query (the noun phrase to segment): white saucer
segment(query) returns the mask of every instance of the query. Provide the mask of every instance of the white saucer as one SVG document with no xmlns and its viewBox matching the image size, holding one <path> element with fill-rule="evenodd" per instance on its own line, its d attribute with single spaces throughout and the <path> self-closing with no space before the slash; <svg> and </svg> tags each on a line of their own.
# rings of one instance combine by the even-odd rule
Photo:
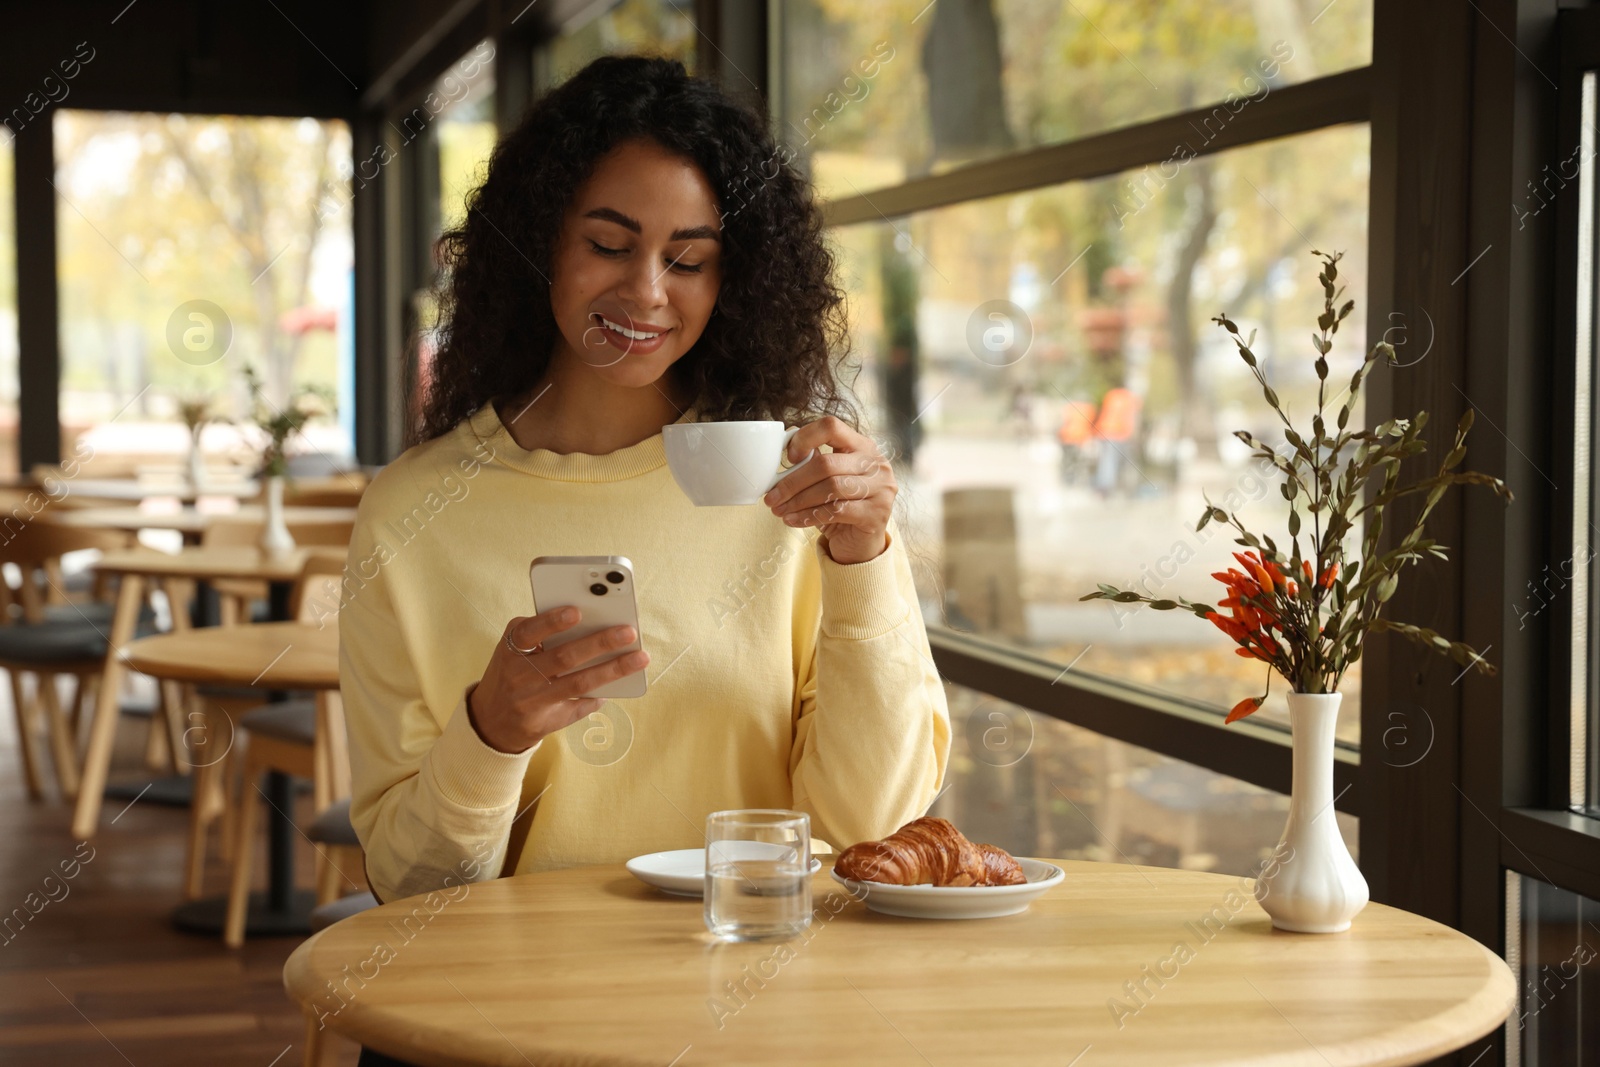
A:
<svg viewBox="0 0 1600 1067">
<path fill-rule="evenodd" d="M 699 898 L 703 896 L 705 872 L 705 848 L 659 852 L 635 857 L 626 862 L 626 867 L 635 877 L 672 895 Z M 811 873 L 815 874 L 821 867 L 821 861 L 813 856 L 811 863 Z"/>
<path fill-rule="evenodd" d="M 953 919 L 991 918 L 1015 914 L 1026 910 L 1030 903 L 1064 880 L 1064 871 L 1056 865 L 1039 860 L 1017 857 L 1018 862 L 1027 880 L 1024 884 L 1005 886 L 940 887 L 928 885 L 903 886 L 846 879 L 830 870 L 831 877 L 846 888 L 870 910 L 890 915 L 917 918 Z"/>
</svg>

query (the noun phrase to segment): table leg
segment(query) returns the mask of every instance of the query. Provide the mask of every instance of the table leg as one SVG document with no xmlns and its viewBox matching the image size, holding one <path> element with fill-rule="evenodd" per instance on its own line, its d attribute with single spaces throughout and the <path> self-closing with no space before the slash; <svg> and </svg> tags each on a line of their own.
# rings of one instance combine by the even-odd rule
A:
<svg viewBox="0 0 1600 1067">
<path fill-rule="evenodd" d="M 276 913 L 287 913 L 292 906 L 294 879 L 293 843 L 295 828 L 287 813 L 292 812 L 294 800 L 291 777 L 275 770 L 267 774 L 266 794 L 273 810 L 268 813 L 269 853 L 269 884 L 268 909 Z"/>
<path fill-rule="evenodd" d="M 144 592 L 144 579 L 141 575 L 123 574 L 108 641 L 108 648 L 96 699 L 95 711 L 81 775 L 72 828 L 73 835 L 80 840 L 87 840 L 95 834 L 120 711 L 120 685 L 125 668 L 121 658 L 121 649 L 133 638 Z"/>
<path fill-rule="evenodd" d="M 291 613 L 290 608 L 294 583 L 286 581 L 271 581 L 269 585 L 269 620 L 274 621 L 291 621 Z"/>
<path fill-rule="evenodd" d="M 189 622 L 193 628 L 202 628 L 219 624 L 221 620 L 220 598 L 210 581 L 198 580 L 194 584 L 194 596 L 191 603 Z"/>
<path fill-rule="evenodd" d="M 159 684 L 159 701 L 157 713 L 165 728 L 164 747 L 176 775 L 188 776 L 192 768 L 192 754 L 187 751 L 187 724 L 193 686 L 163 679 Z M 192 583 L 164 577 L 158 584 L 171 609 L 171 633 L 184 633 L 192 630 L 191 621 L 178 606 L 192 589 Z"/>
<path fill-rule="evenodd" d="M 288 907 L 294 885 L 293 839 L 296 831 L 291 817 L 293 801 L 292 783 L 288 775 L 275 771 L 268 774 L 267 794 L 273 809 L 269 814 L 269 908 L 278 911 Z M 273 621 L 289 621 L 293 582 L 274 581 L 269 583 L 269 618 Z M 268 702 L 280 702 L 288 699 L 288 693 L 272 690 L 268 695 Z"/>
</svg>

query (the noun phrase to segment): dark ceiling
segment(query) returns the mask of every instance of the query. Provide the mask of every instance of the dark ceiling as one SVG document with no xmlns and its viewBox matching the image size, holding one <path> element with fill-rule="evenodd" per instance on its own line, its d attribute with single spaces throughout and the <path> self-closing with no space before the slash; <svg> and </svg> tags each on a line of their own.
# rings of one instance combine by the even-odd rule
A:
<svg viewBox="0 0 1600 1067">
<path fill-rule="evenodd" d="M 351 117 L 363 99 L 405 89 L 402 66 L 418 61 L 429 42 L 486 32 L 491 12 L 500 8 L 493 0 L 130 0 L 59 0 L 53 3 L 0 0 L 0 113 L 8 116 L 21 107 L 31 116 L 46 107 Z"/>
</svg>

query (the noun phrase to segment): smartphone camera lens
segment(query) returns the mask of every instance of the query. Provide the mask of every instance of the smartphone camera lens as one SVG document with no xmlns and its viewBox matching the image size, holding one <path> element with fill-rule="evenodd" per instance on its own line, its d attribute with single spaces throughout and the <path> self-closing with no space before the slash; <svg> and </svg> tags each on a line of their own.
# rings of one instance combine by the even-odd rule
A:
<svg viewBox="0 0 1600 1067">
<path fill-rule="evenodd" d="M 594 595 L 598 596 L 605 595 L 608 591 L 607 586 L 598 582 L 590 586 L 590 592 Z"/>
<path fill-rule="evenodd" d="M 607 580 L 613 584 L 619 585 L 623 583 L 624 579 L 623 573 L 616 571 L 610 571 L 606 576 Z"/>
</svg>

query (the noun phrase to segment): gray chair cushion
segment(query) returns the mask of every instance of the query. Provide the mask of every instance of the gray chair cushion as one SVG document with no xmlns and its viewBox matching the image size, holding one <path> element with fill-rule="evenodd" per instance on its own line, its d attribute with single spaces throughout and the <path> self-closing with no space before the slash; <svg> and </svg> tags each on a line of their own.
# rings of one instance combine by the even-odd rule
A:
<svg viewBox="0 0 1600 1067">
<path fill-rule="evenodd" d="M 49 621 L 34 624 L 16 623 L 0 627 L 0 660 L 31 665 L 60 664 L 104 659 L 107 651 L 106 631 L 110 628 L 81 619 Z M 141 623 L 136 632 L 137 637 L 149 636 L 157 632 L 151 621 Z"/>
<path fill-rule="evenodd" d="M 314 700 L 290 700 L 276 703 L 265 704 L 243 714 L 240 718 L 240 725 L 253 733 L 269 736 L 282 740 L 310 745 L 314 743 L 316 706 Z"/>
<path fill-rule="evenodd" d="M 360 843 L 353 826 L 350 815 L 351 802 L 348 798 L 331 804 L 313 820 L 307 832 L 308 838 L 314 842 L 355 847 L 360 847 Z"/>
<path fill-rule="evenodd" d="M 84 569 L 67 571 L 63 574 L 62 583 L 64 590 L 70 593 L 87 593 L 93 590 L 95 575 L 92 569 Z"/>
<path fill-rule="evenodd" d="M 51 604 L 44 605 L 44 622 L 91 622 L 108 632 L 114 616 L 115 603 L 103 601 L 92 601 L 83 603 Z M 147 602 L 141 606 L 139 620 L 141 625 L 153 625 L 155 618 L 154 611 Z"/>
<path fill-rule="evenodd" d="M 377 906 L 378 902 L 371 892 L 363 892 L 340 898 L 314 909 L 310 916 L 310 927 L 312 932 L 316 932 L 353 915 Z"/>
</svg>

